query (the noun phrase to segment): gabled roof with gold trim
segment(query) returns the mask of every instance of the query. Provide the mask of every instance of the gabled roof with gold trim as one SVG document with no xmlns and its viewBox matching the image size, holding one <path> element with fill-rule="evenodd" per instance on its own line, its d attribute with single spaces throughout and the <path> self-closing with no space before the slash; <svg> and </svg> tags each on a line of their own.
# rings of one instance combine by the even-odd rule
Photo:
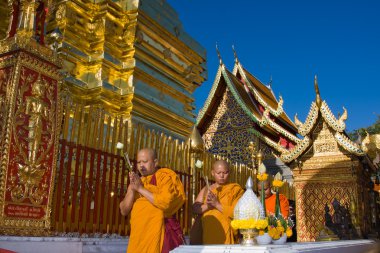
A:
<svg viewBox="0 0 380 253">
<path fill-rule="evenodd" d="M 233 70 L 234 76 L 241 76 L 243 82 L 248 85 L 250 90 L 253 95 L 255 102 L 260 105 L 272 115 L 278 119 L 285 128 L 294 133 L 296 133 L 297 129 L 293 122 L 290 119 L 283 109 L 283 100 L 280 95 L 278 101 L 275 96 L 271 87 L 264 84 L 252 74 L 244 68 L 240 62 L 237 58 L 235 52 L 235 65 Z"/>
<path fill-rule="evenodd" d="M 199 129 L 202 131 L 202 129 L 212 117 L 212 116 L 218 107 L 220 100 L 226 88 L 228 88 L 235 100 L 250 119 L 258 125 L 257 129 L 253 130 L 255 135 L 262 139 L 267 144 L 276 150 L 280 153 L 284 153 L 287 149 L 281 146 L 277 141 L 273 140 L 273 136 L 281 137 L 286 139 L 297 146 L 302 141 L 294 134 L 276 123 L 269 114 L 269 109 L 267 109 L 262 113 L 256 103 L 251 90 L 248 85 L 239 80 L 236 76 L 226 69 L 223 63 L 221 63 L 218 70 L 216 77 L 205 103 L 203 107 L 199 112 L 196 123 Z"/>
<path fill-rule="evenodd" d="M 334 132 L 334 137 L 338 144 L 345 150 L 352 154 L 363 157 L 365 153 L 359 145 L 350 140 L 345 132 L 345 121 L 347 118 L 347 111 L 345 108 L 342 115 L 337 119 L 332 113 L 326 101 L 321 101 L 317 81 L 315 77 L 316 101 L 312 102 L 308 115 L 303 124 L 295 115 L 295 122 L 294 124 L 284 112 L 282 106 L 283 102 L 281 98 L 278 102 L 270 89 L 242 67 L 240 63 L 236 61 L 233 73 L 227 70 L 222 62 L 221 62 L 214 82 L 208 97 L 203 107 L 200 111 L 197 118 L 196 124 L 200 130 L 204 127 L 211 118 L 218 107 L 221 98 L 226 89 L 229 89 L 236 101 L 248 117 L 259 126 L 252 130 L 254 134 L 279 153 L 282 161 L 289 164 L 300 156 L 311 146 L 313 142 L 311 138 L 312 132 L 318 123 L 318 119 L 323 119 Z M 289 149 L 282 146 L 278 142 L 274 140 L 273 136 L 285 138 L 295 145 Z M 304 138 L 299 138 L 295 133 L 300 134 Z M 240 74 L 243 79 L 238 79 Z"/>
<path fill-rule="evenodd" d="M 347 118 L 347 110 L 343 107 L 344 113 L 338 118 L 336 118 L 331 111 L 326 101 L 322 100 L 320 96 L 318 86 L 317 79 L 316 76 L 314 81 L 316 93 L 316 101 L 312 102 L 309 112 L 304 123 L 302 123 L 295 115 L 295 123 L 298 129 L 298 133 L 304 137 L 303 141 L 304 143 L 299 149 L 295 149 L 285 152 L 281 155 L 281 159 L 285 162 L 290 162 L 299 157 L 308 147 L 311 143 L 308 136 L 312 134 L 312 130 L 315 128 L 319 118 L 321 117 L 331 129 L 335 132 L 334 137 L 338 144 L 345 150 L 352 154 L 359 156 L 363 156 L 366 154 L 359 145 L 352 141 L 348 138 L 345 132 L 345 121 Z"/>
</svg>

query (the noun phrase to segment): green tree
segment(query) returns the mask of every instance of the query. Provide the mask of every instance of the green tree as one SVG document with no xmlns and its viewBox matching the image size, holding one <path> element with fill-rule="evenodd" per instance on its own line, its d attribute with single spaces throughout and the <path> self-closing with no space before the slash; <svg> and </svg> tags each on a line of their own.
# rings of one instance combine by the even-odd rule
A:
<svg viewBox="0 0 380 253">
<path fill-rule="evenodd" d="M 367 132 L 370 134 L 379 134 L 380 132 L 380 115 L 378 115 L 378 117 L 375 123 L 372 125 L 366 128 L 361 128 L 347 133 L 351 140 L 352 140 L 356 141 L 359 137 L 359 134 L 363 139 L 366 135 L 366 131 Z"/>
</svg>

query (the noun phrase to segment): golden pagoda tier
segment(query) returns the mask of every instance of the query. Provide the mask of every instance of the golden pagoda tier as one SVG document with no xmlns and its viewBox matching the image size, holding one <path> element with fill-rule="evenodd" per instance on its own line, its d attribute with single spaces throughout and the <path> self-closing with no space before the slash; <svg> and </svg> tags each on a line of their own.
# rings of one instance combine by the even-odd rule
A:
<svg viewBox="0 0 380 253">
<path fill-rule="evenodd" d="M 206 69 L 205 65 L 206 55 L 206 50 L 185 32 L 177 14 L 168 3 L 156 0 L 152 1 L 104 1 L 71 0 L 69 1 L 57 1 L 54 11 L 48 25 L 47 31 L 48 43 L 58 50 L 64 62 L 65 84 L 76 101 L 90 105 L 98 104 L 113 115 L 121 115 L 136 123 L 143 123 L 152 128 L 169 133 L 181 139 L 185 139 L 190 133 L 191 128 L 194 123 L 194 98 L 192 93 L 206 78 Z"/>
</svg>

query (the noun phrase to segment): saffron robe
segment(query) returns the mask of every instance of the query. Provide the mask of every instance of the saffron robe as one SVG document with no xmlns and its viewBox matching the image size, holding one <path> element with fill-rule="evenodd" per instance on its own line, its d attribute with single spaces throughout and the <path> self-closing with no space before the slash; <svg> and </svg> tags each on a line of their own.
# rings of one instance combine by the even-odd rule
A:
<svg viewBox="0 0 380 253">
<path fill-rule="evenodd" d="M 144 252 L 145 253 L 160 253 L 162 249 L 165 230 L 164 218 L 172 217 L 179 209 L 183 204 L 185 200 L 185 195 L 183 186 L 179 178 L 174 171 L 166 168 L 161 168 L 155 172 L 156 181 L 156 185 L 150 184 L 153 175 L 146 176 L 141 178 L 144 187 L 153 194 L 154 204 L 152 204 L 144 197 L 139 194 L 135 194 L 135 201 L 132 208 L 130 220 L 131 230 L 127 252 L 132 253 Z"/>
<path fill-rule="evenodd" d="M 234 183 L 230 183 L 211 190 L 217 197 L 219 201 L 223 208 L 223 213 L 216 209 L 209 210 L 203 213 L 202 219 L 203 239 L 203 244 L 235 244 L 234 236 L 235 232 L 231 226 L 231 220 L 232 222 L 234 208 L 239 198 L 243 195 L 244 191 L 238 184 Z"/>
<path fill-rule="evenodd" d="M 289 214 L 289 202 L 287 198 L 282 194 L 279 194 L 280 205 L 280 209 L 281 213 L 284 218 L 287 218 Z M 266 209 L 267 214 L 274 214 L 275 212 L 276 194 L 272 194 L 271 196 L 265 199 L 265 203 Z"/>
</svg>

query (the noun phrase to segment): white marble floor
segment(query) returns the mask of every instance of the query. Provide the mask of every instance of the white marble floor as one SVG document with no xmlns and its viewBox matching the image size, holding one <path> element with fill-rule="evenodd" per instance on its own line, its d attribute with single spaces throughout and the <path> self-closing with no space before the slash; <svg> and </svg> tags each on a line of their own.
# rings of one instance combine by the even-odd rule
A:
<svg viewBox="0 0 380 253">
<path fill-rule="evenodd" d="M 128 242 L 128 238 L 88 238 L 66 237 L 26 237 L 0 236 L 0 249 L 5 249 L 14 251 L 20 253 L 48 253 L 46 252 L 63 253 L 125 253 Z M 187 245 L 181 246 L 173 250 L 172 253 L 263 253 L 380 253 L 379 243 L 369 240 L 353 240 L 349 241 L 321 242 L 299 243 L 287 243 L 283 245 L 251 246 L 252 247 L 237 245 Z"/>
</svg>

